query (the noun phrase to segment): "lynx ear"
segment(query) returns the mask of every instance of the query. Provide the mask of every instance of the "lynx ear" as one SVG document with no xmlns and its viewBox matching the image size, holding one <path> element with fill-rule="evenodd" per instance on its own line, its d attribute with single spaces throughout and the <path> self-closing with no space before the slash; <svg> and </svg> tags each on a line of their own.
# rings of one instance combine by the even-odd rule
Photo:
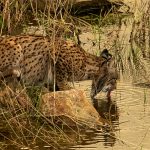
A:
<svg viewBox="0 0 150 150">
<path fill-rule="evenodd" d="M 112 55 L 107 51 L 109 50 L 105 49 L 101 52 L 100 57 L 102 57 L 106 59 L 106 60 L 110 60 L 112 57 Z"/>
</svg>

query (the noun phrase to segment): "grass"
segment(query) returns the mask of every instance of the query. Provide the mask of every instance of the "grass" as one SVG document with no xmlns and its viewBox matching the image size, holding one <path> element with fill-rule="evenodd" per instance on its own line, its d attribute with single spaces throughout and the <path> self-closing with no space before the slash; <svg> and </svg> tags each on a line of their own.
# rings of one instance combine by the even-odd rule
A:
<svg viewBox="0 0 150 150">
<path fill-rule="evenodd" d="M 18 149 L 26 147 L 27 148 L 32 148 L 40 144 L 49 146 L 55 149 L 57 149 L 62 146 L 62 143 L 66 144 L 66 145 L 74 143 L 70 136 L 65 131 L 62 127 L 54 123 L 53 120 L 55 118 L 46 118 L 43 114 L 38 111 L 38 104 L 37 100 L 40 100 L 39 96 L 41 92 L 42 91 L 38 89 L 40 88 L 29 89 L 29 96 L 32 96 L 32 103 L 30 100 L 28 96 L 24 90 L 20 91 L 21 92 L 17 94 L 19 95 L 10 96 L 10 92 L 8 88 L 7 92 L 9 92 L 3 96 L 4 101 L 2 101 L 2 95 L 1 98 L 1 104 L 0 115 L 1 121 L 0 126 L 1 130 L 0 135 L 2 142 L 8 142 L 9 144 L 5 147 L 12 145 L 12 147 Z M 79 134 L 72 128 L 67 127 L 67 131 L 70 130 L 70 134 L 72 132 L 75 134 Z M 58 121 L 62 119 L 58 117 Z M 34 103 L 36 100 L 36 106 Z M 4 141 L 2 139 L 3 136 Z"/>
<path fill-rule="evenodd" d="M 43 26 L 45 30 L 47 35 L 53 38 L 57 36 L 61 36 L 65 38 L 71 38 L 79 42 L 79 29 L 86 28 L 90 29 L 94 36 L 94 41 L 97 46 L 97 50 L 94 54 L 98 55 L 100 50 L 104 47 L 108 47 L 115 55 L 116 60 L 118 67 L 124 75 L 129 74 L 133 75 L 134 80 L 137 75 L 139 76 L 136 79 L 142 76 L 146 82 L 150 80 L 147 73 L 147 67 L 145 64 L 145 60 L 149 61 L 150 55 L 150 16 L 149 18 L 150 10 L 150 3 L 143 4 L 144 8 L 147 8 L 147 11 L 145 12 L 146 9 L 141 10 L 141 18 L 137 20 L 136 16 L 137 16 L 136 12 L 131 16 L 132 20 L 131 25 L 131 29 L 129 34 L 130 46 L 125 47 L 125 33 L 120 39 L 120 32 L 127 30 L 127 25 L 122 29 L 122 21 L 124 24 L 128 23 L 128 14 L 117 14 L 108 12 L 104 17 L 100 14 L 91 14 L 87 16 L 78 17 L 69 15 L 68 8 L 66 6 L 62 12 L 61 8 L 59 11 L 59 6 L 63 6 L 63 3 L 53 4 L 53 7 L 49 5 L 45 6 L 43 11 L 39 11 L 36 6 L 29 0 L 26 1 L 26 3 L 20 4 L 19 1 L 15 0 L 10 3 L 9 4 L 9 0 L 6 0 L 2 12 L 0 12 L 0 35 L 9 34 L 16 34 L 21 33 L 24 27 L 28 27 L 31 24 L 38 27 Z M 41 114 L 38 110 L 38 102 L 42 93 L 40 88 L 34 87 L 27 90 L 28 95 L 23 94 L 22 98 L 29 96 L 32 101 L 31 105 L 29 110 L 26 103 L 20 105 L 17 99 L 18 95 L 12 97 L 12 93 L 8 90 L 7 96 L 2 100 L 5 104 L 6 98 L 9 103 L 7 103 L 7 107 L 1 104 L 0 113 L 1 123 L 0 127 L 3 127 L 0 132 L 0 136 L 4 138 L 3 142 L 6 142 L 7 146 L 4 144 L 0 145 L 1 150 L 11 144 L 16 148 L 30 148 L 35 146 L 40 143 L 45 144 L 56 149 L 62 146 L 62 143 L 72 144 L 74 139 L 68 134 L 60 127 L 54 124 L 53 120 L 47 118 Z M 115 27 L 109 32 L 110 36 L 107 43 L 103 46 L 103 34 L 107 34 L 104 29 L 109 28 L 109 30 L 111 26 Z M 74 133 L 79 136 L 81 135 L 73 129 L 69 129 Z M 144 93 L 144 103 L 146 103 L 146 98 Z M 30 12 L 28 9 L 30 6 Z"/>
</svg>

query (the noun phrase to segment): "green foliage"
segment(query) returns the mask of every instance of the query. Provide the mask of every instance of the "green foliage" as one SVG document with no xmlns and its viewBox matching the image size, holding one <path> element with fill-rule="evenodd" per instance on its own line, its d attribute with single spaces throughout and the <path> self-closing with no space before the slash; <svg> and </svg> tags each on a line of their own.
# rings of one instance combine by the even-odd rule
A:
<svg viewBox="0 0 150 150">
<path fill-rule="evenodd" d="M 35 107 L 38 107 L 38 105 L 40 101 L 41 94 L 42 88 L 38 86 L 33 86 L 29 88 L 27 88 L 27 93 L 30 98 L 31 98 L 32 102 Z"/>
</svg>

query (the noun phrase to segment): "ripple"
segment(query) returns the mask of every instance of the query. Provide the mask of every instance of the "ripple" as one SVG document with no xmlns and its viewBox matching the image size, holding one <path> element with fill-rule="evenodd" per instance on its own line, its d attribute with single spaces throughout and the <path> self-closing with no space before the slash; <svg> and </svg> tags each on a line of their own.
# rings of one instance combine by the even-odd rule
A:
<svg viewBox="0 0 150 150">
<path fill-rule="evenodd" d="M 111 120 L 112 124 L 112 130 L 107 130 L 102 132 L 96 131 L 90 131 L 84 136 L 83 141 L 75 146 L 71 147 L 71 149 L 78 150 L 78 149 L 85 150 L 97 150 L 102 148 L 111 149 L 113 147 L 117 149 L 130 149 L 130 147 L 138 147 L 141 143 L 148 149 L 150 149 L 150 145 L 149 140 L 145 140 L 150 138 L 150 134 L 149 130 L 150 126 L 150 88 L 142 86 L 138 86 L 131 84 L 133 83 L 119 81 L 116 90 L 112 92 L 112 102 L 110 103 L 109 104 L 106 98 L 106 94 L 100 92 L 97 97 L 97 101 L 98 105 L 97 110 L 101 116 Z M 79 84 L 81 89 L 85 89 L 87 96 L 88 97 L 89 97 L 91 82 L 89 81 L 85 81 Z M 114 118 L 112 117 L 115 116 Z"/>
<path fill-rule="evenodd" d="M 114 91 L 112 96 L 114 100 L 115 98 L 118 103 L 118 105 L 122 105 L 126 104 L 131 105 L 139 105 L 144 104 L 147 100 L 149 103 L 150 95 L 150 89 L 138 87 L 133 86 L 131 83 L 125 83 L 122 82 L 118 83 L 117 90 L 115 92 Z"/>
</svg>

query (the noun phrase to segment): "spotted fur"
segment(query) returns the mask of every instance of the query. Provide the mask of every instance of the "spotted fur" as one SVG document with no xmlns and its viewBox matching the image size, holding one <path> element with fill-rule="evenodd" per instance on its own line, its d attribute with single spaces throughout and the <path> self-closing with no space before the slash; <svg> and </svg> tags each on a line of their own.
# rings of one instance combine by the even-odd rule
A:
<svg viewBox="0 0 150 150">
<path fill-rule="evenodd" d="M 59 90 L 67 90 L 71 88 L 68 84 L 68 81 L 72 82 L 75 81 L 88 80 L 92 80 L 92 84 L 91 97 L 94 97 L 107 83 L 107 86 L 112 74 L 110 70 L 112 70 L 109 64 L 112 62 L 112 56 L 106 49 L 102 52 L 100 56 L 96 56 L 86 52 L 82 47 L 69 40 L 57 39 L 51 39 L 47 37 L 25 36 L 13 36 L 9 37 L 0 37 L 0 67 L 1 77 L 6 79 L 10 76 L 16 77 L 20 77 L 26 85 L 34 85 L 42 82 L 43 83 L 53 84 L 56 80 L 56 85 Z M 116 82 L 117 76 L 116 74 L 114 79 Z M 117 72 L 113 70 L 114 74 Z"/>
</svg>

